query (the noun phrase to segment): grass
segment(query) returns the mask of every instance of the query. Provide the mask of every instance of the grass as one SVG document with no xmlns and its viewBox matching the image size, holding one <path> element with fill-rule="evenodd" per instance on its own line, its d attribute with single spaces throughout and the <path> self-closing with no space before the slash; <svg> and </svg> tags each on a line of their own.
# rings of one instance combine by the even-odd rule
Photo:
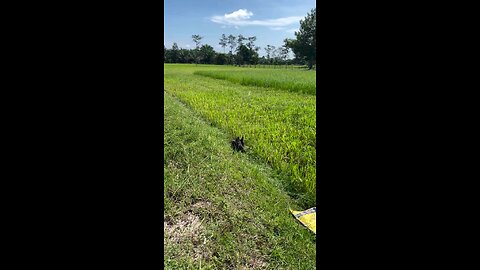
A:
<svg viewBox="0 0 480 270">
<path fill-rule="evenodd" d="M 250 154 L 268 162 L 272 167 L 283 173 L 287 183 L 286 188 L 303 208 L 311 207 L 316 204 L 316 117 L 315 96 L 307 94 L 294 93 L 287 91 L 271 89 L 263 87 L 243 86 L 227 81 L 195 75 L 197 70 L 218 70 L 219 67 L 207 66 L 165 65 L 165 75 L 164 82 L 165 90 L 187 104 L 201 115 L 212 123 L 226 132 L 230 137 L 243 135 Z M 230 67 L 224 70 L 235 70 Z"/>
<path fill-rule="evenodd" d="M 250 86 L 257 86 L 271 88 L 281 89 L 289 91 L 316 95 L 316 72 L 304 70 L 280 69 L 251 69 L 235 70 L 228 69 L 224 70 L 203 70 L 195 71 L 194 74 L 213 78 L 226 80 L 243 85 Z"/>
<path fill-rule="evenodd" d="M 164 93 L 164 231 L 164 269 L 315 269 L 315 235 L 298 223 L 288 211 L 289 207 L 293 209 L 302 209 L 289 197 L 275 172 L 266 164 L 253 159 L 249 155 L 233 152 L 229 145 L 230 135 L 206 121 L 197 113 L 168 93 Z"/>
</svg>

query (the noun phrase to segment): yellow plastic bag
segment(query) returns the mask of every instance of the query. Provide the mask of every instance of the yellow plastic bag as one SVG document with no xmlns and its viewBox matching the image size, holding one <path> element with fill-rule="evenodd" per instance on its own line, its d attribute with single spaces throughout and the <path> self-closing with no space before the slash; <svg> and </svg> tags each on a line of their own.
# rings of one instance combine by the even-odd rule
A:
<svg viewBox="0 0 480 270">
<path fill-rule="evenodd" d="M 303 211 L 294 211 L 290 209 L 290 211 L 295 217 L 298 220 L 305 226 L 316 234 L 316 207 L 314 207 Z"/>
</svg>

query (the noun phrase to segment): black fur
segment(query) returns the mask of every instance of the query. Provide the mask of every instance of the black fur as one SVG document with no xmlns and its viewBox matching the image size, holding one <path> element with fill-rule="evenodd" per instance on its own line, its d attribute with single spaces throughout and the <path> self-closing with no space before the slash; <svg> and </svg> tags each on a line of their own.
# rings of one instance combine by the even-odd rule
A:
<svg viewBox="0 0 480 270">
<path fill-rule="evenodd" d="M 238 137 L 234 140 L 232 140 L 231 145 L 234 150 L 237 151 L 245 152 L 245 147 L 244 140 L 243 135 L 241 139 Z"/>
</svg>

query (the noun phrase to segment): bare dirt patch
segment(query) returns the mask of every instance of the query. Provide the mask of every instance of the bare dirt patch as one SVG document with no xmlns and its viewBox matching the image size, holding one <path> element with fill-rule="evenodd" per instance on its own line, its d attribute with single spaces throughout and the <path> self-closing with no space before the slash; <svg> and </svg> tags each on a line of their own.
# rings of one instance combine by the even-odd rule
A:
<svg viewBox="0 0 480 270">
<path fill-rule="evenodd" d="M 249 264 L 246 269 L 264 269 L 267 265 L 267 263 L 263 261 L 263 259 L 259 257 L 253 257 L 249 262 Z"/>
<path fill-rule="evenodd" d="M 192 208 L 197 208 L 195 209 L 202 208 L 209 208 L 211 205 L 211 203 L 207 201 L 199 201 L 192 205 Z"/>
<path fill-rule="evenodd" d="M 164 221 L 164 231 L 166 235 L 164 239 L 164 248 L 169 245 L 173 245 L 184 246 L 183 251 L 190 254 L 193 258 L 195 262 L 200 259 L 207 260 L 210 258 L 210 253 L 206 246 L 207 240 L 203 232 L 203 227 L 202 222 L 199 217 L 191 212 L 187 212 L 171 222 Z M 205 202 L 196 203 L 196 207 L 202 207 L 199 205 L 209 205 Z M 194 249 L 191 249 L 192 245 Z"/>
<path fill-rule="evenodd" d="M 179 169 L 181 166 L 182 165 L 178 162 L 174 160 L 170 160 L 169 162 L 168 160 L 167 168 L 174 170 Z"/>
<path fill-rule="evenodd" d="M 183 215 L 178 219 L 171 224 L 164 222 L 164 231 L 166 232 L 169 242 L 175 243 L 179 243 L 185 240 L 190 240 L 195 238 L 199 234 L 201 227 L 201 222 L 198 216 L 195 215 L 188 212 Z"/>
</svg>

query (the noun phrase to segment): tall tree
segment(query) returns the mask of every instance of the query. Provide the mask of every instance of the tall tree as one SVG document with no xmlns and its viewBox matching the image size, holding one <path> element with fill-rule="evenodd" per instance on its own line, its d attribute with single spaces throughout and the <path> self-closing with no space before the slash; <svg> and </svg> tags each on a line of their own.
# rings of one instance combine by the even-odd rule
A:
<svg viewBox="0 0 480 270">
<path fill-rule="evenodd" d="M 223 46 L 224 52 L 225 54 L 225 48 L 227 45 L 228 39 L 225 34 L 222 34 L 222 37 L 220 39 L 219 46 L 220 44 L 222 48 Z"/>
<path fill-rule="evenodd" d="M 300 28 L 298 32 L 295 32 L 296 39 L 285 39 L 285 45 L 290 48 L 291 48 L 297 58 L 300 58 L 304 60 L 310 70 L 316 63 L 316 8 L 314 8 L 307 15 L 304 19 L 300 21 Z"/>
<path fill-rule="evenodd" d="M 254 43 L 256 40 L 256 36 L 252 36 L 247 38 L 248 41 L 246 45 L 250 52 L 248 53 L 250 54 L 248 64 L 256 64 L 258 61 L 258 55 L 257 50 Z"/>
<path fill-rule="evenodd" d="M 227 43 L 229 44 L 230 50 L 228 60 L 229 63 L 233 65 L 233 52 L 237 45 L 236 41 L 236 37 L 230 34 L 228 37 L 228 39 Z"/>
<path fill-rule="evenodd" d="M 245 45 L 240 45 L 237 49 L 236 60 L 236 64 L 240 65 L 247 64 L 256 64 L 258 61 L 258 54 L 255 49 L 256 48 L 250 48 Z"/>
<path fill-rule="evenodd" d="M 199 51 L 201 63 L 206 64 L 212 64 L 214 61 L 215 53 L 216 55 L 214 48 L 207 44 L 203 45 L 199 50 Z"/>
<path fill-rule="evenodd" d="M 179 62 L 182 63 L 191 63 L 194 59 L 193 54 L 192 56 L 192 51 L 187 49 L 181 49 L 179 52 Z"/>
<path fill-rule="evenodd" d="M 280 52 L 280 56 L 283 63 L 286 64 L 286 59 L 288 58 L 289 48 L 284 44 L 281 48 Z"/>
<path fill-rule="evenodd" d="M 238 46 L 239 46 L 243 45 L 243 41 L 248 39 L 246 38 L 242 35 L 240 35 L 242 34 L 238 35 L 237 40 Z"/>
<path fill-rule="evenodd" d="M 247 46 L 250 50 L 254 49 L 255 46 L 254 43 L 256 40 L 256 36 L 251 36 L 253 37 L 248 37 L 247 39 L 248 41 L 246 45 L 247 45 Z"/>
<path fill-rule="evenodd" d="M 216 55 L 215 60 L 215 64 L 219 65 L 223 65 L 226 64 L 227 58 L 226 59 L 226 54 L 223 54 L 219 53 L 217 54 Z"/>
<path fill-rule="evenodd" d="M 249 62 L 250 58 L 250 50 L 246 46 L 242 44 L 243 45 L 239 45 L 237 49 L 236 60 L 236 64 L 239 65 L 239 66 Z"/>
<path fill-rule="evenodd" d="M 230 53 L 233 53 L 234 48 L 235 50 L 236 44 L 236 37 L 230 34 L 228 37 L 228 42 L 227 42 L 229 45 L 230 49 Z"/>
<path fill-rule="evenodd" d="M 172 46 L 171 53 L 171 57 L 170 55 L 171 61 L 172 63 L 176 63 L 178 62 L 179 52 L 179 48 L 176 42 L 174 42 Z"/>
<path fill-rule="evenodd" d="M 277 65 L 279 61 L 281 51 L 281 47 L 277 47 L 279 48 L 274 49 L 271 54 L 271 57 L 273 61 L 274 65 Z"/>
<path fill-rule="evenodd" d="M 271 53 L 275 50 L 275 46 L 269 45 L 268 45 L 264 48 L 267 54 L 267 59 L 270 64 Z"/>
<path fill-rule="evenodd" d="M 192 39 L 196 45 L 195 52 L 195 61 L 198 65 L 198 63 L 200 60 L 200 58 L 199 49 L 202 37 L 199 35 L 192 35 Z"/>
<path fill-rule="evenodd" d="M 196 45 L 196 49 L 198 49 L 200 47 L 201 41 L 201 40 L 203 37 L 199 35 L 192 35 L 192 39 Z"/>
</svg>

